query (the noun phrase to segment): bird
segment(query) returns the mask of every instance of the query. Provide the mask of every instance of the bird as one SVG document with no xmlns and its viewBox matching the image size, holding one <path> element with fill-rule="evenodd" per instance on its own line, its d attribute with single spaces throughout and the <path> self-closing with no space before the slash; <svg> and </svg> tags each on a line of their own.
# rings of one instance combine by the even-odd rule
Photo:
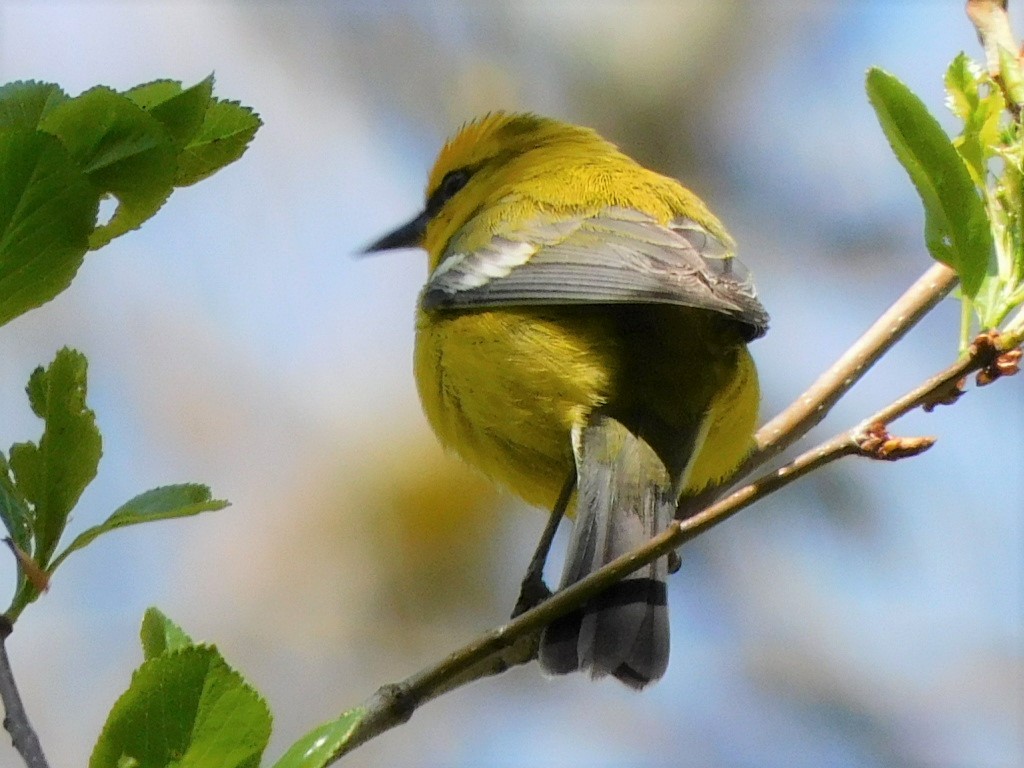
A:
<svg viewBox="0 0 1024 768">
<path fill-rule="evenodd" d="M 417 247 L 428 253 L 428 275 L 416 306 L 414 374 L 425 417 L 442 444 L 529 504 L 558 512 L 560 497 L 573 523 L 561 579 L 563 589 L 660 532 L 672 521 L 681 500 L 731 475 L 752 449 L 760 398 L 756 367 L 746 345 L 766 332 L 769 318 L 725 228 L 698 196 L 675 180 L 642 166 L 592 129 L 536 114 L 498 111 L 466 122 L 442 148 L 428 177 L 424 207 L 414 218 L 370 245 L 365 252 Z M 668 557 L 659 558 L 543 629 L 538 655 L 543 670 L 552 676 L 580 670 L 596 678 L 611 676 L 637 691 L 664 676 L 670 648 L 667 594 Z"/>
</svg>

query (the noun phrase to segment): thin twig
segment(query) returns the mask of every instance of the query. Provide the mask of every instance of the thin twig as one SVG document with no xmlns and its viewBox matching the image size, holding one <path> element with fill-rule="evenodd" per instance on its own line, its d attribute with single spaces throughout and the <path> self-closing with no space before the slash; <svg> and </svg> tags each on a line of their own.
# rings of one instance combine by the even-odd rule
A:
<svg viewBox="0 0 1024 768">
<path fill-rule="evenodd" d="M 438 663 L 415 674 L 400 683 L 383 686 L 361 706 L 365 711 L 356 729 L 331 762 L 375 736 L 408 720 L 419 706 L 444 693 L 472 681 L 533 659 L 540 630 L 553 620 L 577 608 L 630 573 L 672 551 L 768 495 L 807 474 L 844 456 L 857 455 L 894 459 L 902 455 L 878 453 L 870 425 L 888 424 L 919 406 L 933 403 L 968 373 L 988 367 L 1007 349 L 996 342 L 973 345 L 969 354 L 864 421 L 805 452 L 785 466 L 755 480 L 693 516 L 673 522 L 668 529 L 634 551 L 625 554 L 509 622 L 487 632 Z M 930 446 L 930 441 L 910 441 L 920 451 Z"/>
<path fill-rule="evenodd" d="M 757 448 L 744 464 L 739 476 L 763 464 L 792 445 L 823 420 L 834 405 L 873 365 L 956 286 L 957 274 L 944 264 L 934 264 L 826 371 L 792 404 L 758 430 L 756 437 Z"/>
<path fill-rule="evenodd" d="M 48 764 L 36 733 L 31 725 L 19 694 L 7 652 L 6 641 L 13 628 L 6 616 L 0 615 L 0 696 L 6 715 L 3 721 L 4 728 L 10 733 L 13 746 L 21 756 L 28 768 L 48 768 Z"/>
<path fill-rule="evenodd" d="M 737 470 L 721 482 L 681 501 L 676 517 L 682 519 L 723 497 L 727 490 L 794 444 L 824 419 L 841 397 L 890 349 L 954 288 L 957 282 L 956 273 L 947 266 L 936 263 L 924 273 L 805 391 L 785 409 L 759 429 L 755 437 L 756 448 Z"/>
<path fill-rule="evenodd" d="M 1018 45 L 1009 22 L 1006 0 L 967 0 L 966 7 L 967 15 L 975 27 L 985 52 L 987 65 L 991 75 L 998 78 L 1001 72 L 999 49 L 1003 47 L 1008 53 L 1016 54 Z"/>
</svg>

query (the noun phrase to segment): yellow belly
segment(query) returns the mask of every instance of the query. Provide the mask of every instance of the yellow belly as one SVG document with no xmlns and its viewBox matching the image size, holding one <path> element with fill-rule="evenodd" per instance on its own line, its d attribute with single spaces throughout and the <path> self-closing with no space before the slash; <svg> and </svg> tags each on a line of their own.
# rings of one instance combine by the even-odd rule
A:
<svg viewBox="0 0 1024 768">
<path fill-rule="evenodd" d="M 668 307 L 587 307 L 523 308 L 457 313 L 418 313 L 415 360 L 416 381 L 427 419 L 443 444 L 533 505 L 550 509 L 573 466 L 572 429 L 585 424 L 591 411 L 602 406 L 648 409 L 662 420 L 708 417 L 708 436 L 689 473 L 687 487 L 698 488 L 729 473 L 748 452 L 757 414 L 758 393 L 756 374 L 745 348 L 727 332 L 721 340 L 710 331 L 709 314 Z"/>
<path fill-rule="evenodd" d="M 441 315 L 418 314 L 415 360 L 416 379 L 426 417 L 442 443 L 534 506 L 551 507 L 574 465 L 570 434 L 574 427 L 583 424 L 591 411 L 604 403 L 609 391 L 612 357 L 595 324 L 548 319 L 533 311 L 501 310 Z"/>
</svg>

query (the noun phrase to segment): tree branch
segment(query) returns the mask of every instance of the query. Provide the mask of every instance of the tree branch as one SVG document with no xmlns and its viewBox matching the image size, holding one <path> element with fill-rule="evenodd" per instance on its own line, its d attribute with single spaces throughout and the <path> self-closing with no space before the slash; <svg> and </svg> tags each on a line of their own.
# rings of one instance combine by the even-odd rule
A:
<svg viewBox="0 0 1024 768">
<path fill-rule="evenodd" d="M 873 365 L 956 286 L 957 274 L 946 265 L 935 263 L 895 302 L 880 316 L 860 338 L 793 403 L 758 430 L 755 438 L 757 447 L 738 472 L 736 477 L 741 477 L 770 460 L 792 445 L 823 420 L 834 405 Z"/>
<path fill-rule="evenodd" d="M 6 715 L 3 722 L 5 729 L 10 733 L 13 746 L 21 756 L 28 768 L 49 768 L 37 735 L 31 725 L 21 700 L 13 674 L 6 648 L 6 640 L 13 628 L 6 616 L 0 615 L 0 696 Z"/>
<path fill-rule="evenodd" d="M 823 420 L 838 401 L 868 370 L 954 288 L 957 282 L 957 274 L 945 265 L 936 263 L 919 278 L 805 391 L 790 405 L 758 430 L 755 436 L 755 449 L 731 476 L 693 496 L 682 498 L 676 517 L 682 519 L 706 507 L 724 495 L 728 489 L 795 443 Z"/>
</svg>

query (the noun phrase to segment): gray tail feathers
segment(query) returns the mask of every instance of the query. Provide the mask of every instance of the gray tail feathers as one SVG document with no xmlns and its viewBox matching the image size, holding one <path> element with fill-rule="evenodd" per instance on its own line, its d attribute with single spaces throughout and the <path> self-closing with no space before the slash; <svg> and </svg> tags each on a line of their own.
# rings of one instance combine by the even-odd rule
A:
<svg viewBox="0 0 1024 768">
<path fill-rule="evenodd" d="M 674 515 L 675 496 L 666 466 L 647 442 L 612 417 L 596 415 L 582 433 L 577 450 L 577 493 L 576 516 L 560 587 L 566 587 L 663 531 Z M 587 669 L 594 678 L 610 674 L 636 690 L 661 677 L 667 666 L 670 646 L 666 588 L 667 558 L 661 558 L 618 583 L 574 613 L 558 619 L 545 629 L 540 642 L 539 659 L 544 670 L 554 675 Z"/>
</svg>

